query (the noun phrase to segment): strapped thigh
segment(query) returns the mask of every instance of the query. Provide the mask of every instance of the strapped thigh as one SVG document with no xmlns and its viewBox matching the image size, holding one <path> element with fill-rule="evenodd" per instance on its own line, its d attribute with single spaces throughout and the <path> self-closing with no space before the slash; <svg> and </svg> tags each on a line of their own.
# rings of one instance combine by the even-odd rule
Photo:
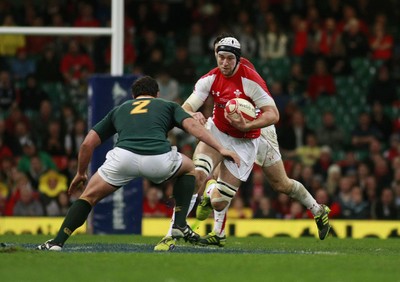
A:
<svg viewBox="0 0 400 282">
<path fill-rule="evenodd" d="M 214 166 L 212 158 L 211 158 L 205 154 L 197 154 L 194 159 L 194 164 L 197 170 L 200 170 L 206 173 L 206 175 L 211 175 L 212 171 L 214 170 Z"/>
</svg>

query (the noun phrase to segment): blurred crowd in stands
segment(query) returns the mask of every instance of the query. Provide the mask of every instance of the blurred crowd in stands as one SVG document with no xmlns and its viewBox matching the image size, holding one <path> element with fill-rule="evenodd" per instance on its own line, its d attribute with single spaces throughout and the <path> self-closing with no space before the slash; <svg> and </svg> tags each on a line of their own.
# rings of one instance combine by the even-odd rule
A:
<svg viewBox="0 0 400 282">
<path fill-rule="evenodd" d="M 276 128 L 288 176 L 302 182 L 320 203 L 331 206 L 331 218 L 356 219 L 400 219 L 400 9 L 396 0 L 253 0 L 199 0 L 143 1 L 125 0 L 124 37 L 124 74 L 152 75 L 159 81 L 161 97 L 181 103 L 190 95 L 196 80 L 215 66 L 212 47 L 213 39 L 222 32 L 231 32 L 240 40 L 243 56 L 249 59 L 266 81 L 280 111 L 281 119 Z M 80 193 L 68 196 L 66 190 L 76 170 L 79 146 L 87 132 L 87 81 L 92 73 L 109 73 L 111 57 L 110 38 L 101 36 L 41 36 L 0 34 L 0 216 L 62 216 Z M 101 27 L 110 26 L 111 0 L 84 1 L 72 0 L 20 1 L 0 0 L 0 22 L 2 26 Z M 298 219 L 312 216 L 299 204 L 285 195 L 273 193 L 260 168 L 255 167 L 249 181 L 242 185 L 228 214 L 229 218 L 269 218 Z M 158 187 L 144 181 L 143 216 L 163 217 L 171 215 L 171 208 L 168 204 L 171 193 L 171 182 Z M 190 157 L 197 141 L 176 128 L 170 136 L 171 142 Z"/>
</svg>

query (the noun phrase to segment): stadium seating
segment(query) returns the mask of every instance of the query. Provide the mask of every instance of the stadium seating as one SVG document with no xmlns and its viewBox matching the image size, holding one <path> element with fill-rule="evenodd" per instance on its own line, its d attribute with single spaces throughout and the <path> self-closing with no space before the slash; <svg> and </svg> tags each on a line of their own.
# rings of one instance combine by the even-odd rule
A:
<svg viewBox="0 0 400 282">
<path fill-rule="evenodd" d="M 289 77 L 291 65 L 291 60 L 287 57 L 282 57 L 284 58 L 269 59 L 265 61 L 253 60 L 254 65 L 257 70 L 266 81 L 268 85 L 275 81 L 285 81 Z"/>
<path fill-rule="evenodd" d="M 54 83 L 43 83 L 42 85 L 42 89 L 48 94 L 49 98 L 52 103 L 52 105 L 58 109 L 61 105 L 66 99 L 65 89 L 62 83 L 61 82 L 58 82 Z"/>
<path fill-rule="evenodd" d="M 67 168 L 68 164 L 68 157 L 66 156 L 52 156 L 52 159 L 53 161 L 56 165 L 59 171 L 62 171 Z"/>
<path fill-rule="evenodd" d="M 281 81 L 283 81 L 287 79 L 289 75 L 290 71 L 291 65 L 290 59 L 287 57 L 283 57 L 281 58 L 271 59 L 267 60 L 267 65 L 270 70 L 272 70 L 273 75 L 274 79 Z"/>
<path fill-rule="evenodd" d="M 196 66 L 196 74 L 199 78 L 200 77 L 202 76 L 215 67 L 216 67 L 216 63 L 213 61 L 211 61 L 210 57 L 206 56 L 201 56 L 202 60 L 197 63 Z"/>
<path fill-rule="evenodd" d="M 360 86 L 365 87 L 369 86 L 369 85 L 371 81 L 375 75 L 376 71 L 376 66 L 367 58 L 353 58 L 351 61 L 351 65 L 354 72 L 355 77 Z"/>
<path fill-rule="evenodd" d="M 190 83 L 190 84 L 181 83 L 179 86 L 179 96 L 183 101 L 187 99 L 189 97 L 193 90 L 194 84 Z"/>
</svg>

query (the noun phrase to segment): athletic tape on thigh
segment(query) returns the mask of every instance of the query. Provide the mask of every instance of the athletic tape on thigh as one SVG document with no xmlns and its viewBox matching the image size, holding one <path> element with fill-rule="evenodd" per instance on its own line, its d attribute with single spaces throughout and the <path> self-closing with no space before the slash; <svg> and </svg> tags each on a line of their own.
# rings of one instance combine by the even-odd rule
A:
<svg viewBox="0 0 400 282">
<path fill-rule="evenodd" d="M 217 198 L 211 199 L 211 202 L 214 203 L 218 202 L 227 201 L 229 204 L 235 195 L 239 188 L 240 187 L 235 187 L 224 182 L 219 179 L 218 180 L 216 186 L 216 187 L 221 195 L 221 197 Z"/>
<path fill-rule="evenodd" d="M 211 158 L 204 154 L 199 154 L 195 156 L 194 160 L 194 164 L 196 168 L 196 169 L 204 171 L 207 175 L 210 175 L 214 168 L 213 164 L 213 160 Z"/>
</svg>

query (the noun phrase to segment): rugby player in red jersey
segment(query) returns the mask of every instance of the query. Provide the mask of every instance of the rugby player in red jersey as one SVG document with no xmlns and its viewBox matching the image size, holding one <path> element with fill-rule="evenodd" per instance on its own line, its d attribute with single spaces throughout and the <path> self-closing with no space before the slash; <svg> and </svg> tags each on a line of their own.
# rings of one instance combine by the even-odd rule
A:
<svg viewBox="0 0 400 282">
<path fill-rule="evenodd" d="M 224 246 L 226 242 L 225 230 L 226 214 L 231 200 L 238 189 L 242 181 L 246 181 L 253 165 L 252 160 L 262 167 L 263 171 L 274 190 L 284 193 L 306 206 L 314 215 L 319 231 L 319 236 L 321 240 L 325 239 L 330 229 L 328 218 L 329 208 L 318 204 L 312 196 L 300 182 L 288 178 L 284 169 L 278 143 L 274 124 L 278 121 L 279 115 L 265 82 L 256 71 L 254 65 L 248 60 L 240 56 L 240 43 L 233 37 L 229 35 L 221 35 L 214 42 L 214 49 L 218 67 L 213 69 L 197 81 L 194 92 L 186 101 L 183 106 L 194 117 L 207 126 L 214 136 L 219 136 L 220 141 L 243 157 L 241 170 L 234 170 L 229 166 L 219 160 L 212 150 L 200 143 L 196 149 L 194 156 L 194 160 L 196 167 L 196 179 L 198 191 L 201 192 L 205 182 L 212 177 L 218 180 L 211 179 L 207 182 L 201 203 L 197 206 L 196 217 L 199 221 L 207 219 L 214 208 L 214 227 L 212 232 L 200 239 L 199 243 L 203 245 L 213 245 Z M 256 122 L 246 123 L 243 118 L 236 120 L 229 119 L 224 112 L 225 102 L 237 97 L 247 99 L 261 110 Z M 155 250 L 163 251 L 173 249 L 174 242 L 169 233 L 156 245 Z M 203 114 L 208 111 L 196 112 L 201 106 L 213 100 L 212 118 L 206 119 Z M 244 145 L 240 143 L 252 144 L 260 133 L 259 145 L 253 147 Z M 192 206 L 196 202 L 197 194 L 192 199 Z M 252 153 L 257 149 L 256 160 Z M 242 146 L 236 146 L 239 142 Z"/>
</svg>

